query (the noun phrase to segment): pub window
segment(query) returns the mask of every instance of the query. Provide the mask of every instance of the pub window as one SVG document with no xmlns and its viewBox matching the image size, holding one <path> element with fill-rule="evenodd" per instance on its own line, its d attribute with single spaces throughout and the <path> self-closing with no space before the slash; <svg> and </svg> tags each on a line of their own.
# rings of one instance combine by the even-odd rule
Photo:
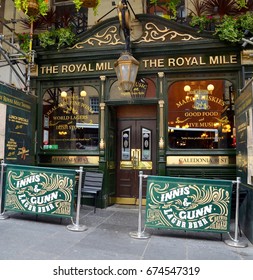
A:
<svg viewBox="0 0 253 280">
<path fill-rule="evenodd" d="M 223 80 L 208 80 L 192 81 L 183 81 L 174 83 L 169 89 L 168 98 L 168 147 L 176 149 L 220 149 L 235 148 L 236 143 L 235 140 L 234 115 L 234 93 L 232 85 L 229 81 Z"/>
<path fill-rule="evenodd" d="M 154 14 L 163 17 L 168 18 L 173 17 L 174 19 L 174 14 L 172 13 L 170 8 L 169 5 L 169 1 L 161 0 L 156 1 L 155 0 L 156 4 L 154 4 L 154 1 L 148 0 L 147 1 L 147 13 L 150 14 Z M 175 20 L 179 21 L 183 21 L 185 19 L 186 15 L 186 7 L 185 0 L 178 0 L 176 4 L 177 15 Z"/>
<path fill-rule="evenodd" d="M 93 108 L 90 105 L 90 94 L 93 98 L 98 100 L 98 92 L 94 87 L 88 86 L 83 87 L 60 87 L 50 88 L 45 91 L 43 98 L 43 118 L 42 145 L 43 149 L 81 150 L 98 150 L 98 132 L 99 128 L 98 121 L 98 114 L 94 112 Z"/>
<path fill-rule="evenodd" d="M 132 89 L 131 92 L 123 92 L 119 84 L 118 80 L 114 81 L 111 86 L 110 90 L 109 97 L 110 100 L 114 100 L 139 99 L 139 100 L 144 99 L 155 98 L 156 96 L 156 82 L 157 76 L 143 77 L 138 76 L 136 80 L 135 84 Z"/>
<path fill-rule="evenodd" d="M 99 98 L 97 97 L 91 97 L 90 100 L 90 106 L 92 109 L 93 113 L 99 113 Z"/>
<path fill-rule="evenodd" d="M 55 23 L 54 23 L 56 28 L 60 28 L 71 27 L 72 31 L 76 34 L 80 34 L 86 31 L 88 27 L 88 8 L 82 7 L 82 5 L 79 11 L 77 11 L 75 6 L 73 2 L 73 0 L 53 0 L 53 4 L 55 8 Z"/>
</svg>

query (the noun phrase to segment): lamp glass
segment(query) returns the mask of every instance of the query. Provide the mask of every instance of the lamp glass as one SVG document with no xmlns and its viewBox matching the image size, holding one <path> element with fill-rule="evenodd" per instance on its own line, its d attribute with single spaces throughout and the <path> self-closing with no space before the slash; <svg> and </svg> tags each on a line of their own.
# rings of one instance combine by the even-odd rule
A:
<svg viewBox="0 0 253 280">
<path fill-rule="evenodd" d="M 184 87 L 184 91 L 187 92 L 188 92 L 192 89 L 191 88 L 189 85 L 185 85 Z"/>
<path fill-rule="evenodd" d="M 130 92 L 133 87 L 135 83 L 136 78 L 139 66 L 139 62 L 132 56 L 128 53 L 123 53 L 114 65 L 119 84 L 123 91 L 128 92 Z"/>
<path fill-rule="evenodd" d="M 209 84 L 207 87 L 208 92 L 209 91 L 213 91 L 214 89 L 214 85 L 213 84 Z"/>
<path fill-rule="evenodd" d="M 67 97 L 67 92 L 66 91 L 62 91 L 61 93 L 61 97 L 63 97 L 63 98 Z"/>
<path fill-rule="evenodd" d="M 86 97 L 87 93 L 85 90 L 82 90 L 80 93 L 81 98 L 82 97 Z"/>
</svg>

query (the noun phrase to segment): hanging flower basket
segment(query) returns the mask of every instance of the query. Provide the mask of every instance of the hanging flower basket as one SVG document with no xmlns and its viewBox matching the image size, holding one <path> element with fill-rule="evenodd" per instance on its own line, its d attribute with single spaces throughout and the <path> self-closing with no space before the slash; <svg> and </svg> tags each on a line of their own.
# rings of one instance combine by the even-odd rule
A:
<svg viewBox="0 0 253 280">
<path fill-rule="evenodd" d="M 27 13 L 28 16 L 36 16 L 38 14 L 39 10 L 39 5 L 37 1 L 38 0 L 30 0 L 30 2 L 28 2 Z"/>
<path fill-rule="evenodd" d="M 23 7 L 21 10 L 29 16 L 35 16 L 37 15 L 39 10 L 39 6 L 37 0 L 29 0 L 27 4 L 27 7 Z"/>
<path fill-rule="evenodd" d="M 48 0 L 14 0 L 15 7 L 19 10 L 21 10 L 27 15 L 30 17 L 34 17 L 33 18 L 40 14 L 45 16 L 48 10 Z"/>
<path fill-rule="evenodd" d="M 89 8 L 93 8 L 97 6 L 98 4 L 98 0 L 82 0 L 83 4 L 82 6 L 85 7 Z"/>
<path fill-rule="evenodd" d="M 81 7 L 91 8 L 96 9 L 100 2 L 100 0 L 72 0 L 75 5 L 76 9 L 79 10 L 80 10 Z"/>
</svg>

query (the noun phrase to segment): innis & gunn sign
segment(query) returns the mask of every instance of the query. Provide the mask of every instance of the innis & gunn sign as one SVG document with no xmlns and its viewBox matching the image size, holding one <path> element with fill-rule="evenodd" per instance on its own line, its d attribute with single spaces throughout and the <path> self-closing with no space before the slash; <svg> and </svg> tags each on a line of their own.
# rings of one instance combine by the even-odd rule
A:
<svg viewBox="0 0 253 280">
<path fill-rule="evenodd" d="M 193 231 L 204 231 L 225 232 L 229 232 L 230 220 L 231 197 L 232 181 L 212 180 L 189 178 L 154 176 L 148 176 L 146 210 L 146 226 L 149 227 L 162 228 L 177 229 Z"/>
<path fill-rule="evenodd" d="M 5 210 L 19 211 L 37 214 L 62 216 L 71 218 L 73 210 L 73 199 L 76 173 L 74 170 L 45 168 L 30 166 L 7 165 L 6 178 L 5 205 Z"/>
</svg>

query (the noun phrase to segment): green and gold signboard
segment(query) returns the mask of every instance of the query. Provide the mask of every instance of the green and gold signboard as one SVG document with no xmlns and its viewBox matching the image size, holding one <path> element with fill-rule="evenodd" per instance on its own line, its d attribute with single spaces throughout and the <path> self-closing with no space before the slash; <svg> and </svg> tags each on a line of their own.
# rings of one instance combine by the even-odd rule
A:
<svg viewBox="0 0 253 280">
<path fill-rule="evenodd" d="M 194 178 L 169 177 L 157 176 L 148 176 L 146 204 L 146 226 L 149 227 L 158 228 L 179 229 L 187 231 L 198 231 L 227 232 L 229 231 L 230 223 L 230 217 L 232 185 L 232 181 L 198 179 Z"/>
<path fill-rule="evenodd" d="M 23 166 L 13 165 L 7 165 L 6 174 L 5 205 L 5 210 L 18 211 L 37 214 L 62 216 L 71 218 L 73 210 L 73 205 L 75 178 L 76 172 L 72 170 L 45 168 L 30 166 Z"/>
</svg>

